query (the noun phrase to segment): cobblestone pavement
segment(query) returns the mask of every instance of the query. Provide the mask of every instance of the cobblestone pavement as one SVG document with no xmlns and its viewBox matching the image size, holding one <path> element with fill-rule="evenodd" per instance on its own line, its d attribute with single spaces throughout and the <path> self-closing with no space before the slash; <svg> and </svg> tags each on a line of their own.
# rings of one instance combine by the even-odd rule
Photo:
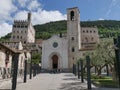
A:
<svg viewBox="0 0 120 90">
<path fill-rule="evenodd" d="M 17 88 L 16 90 L 87 90 L 87 84 L 86 80 L 84 83 L 79 82 L 81 81 L 76 78 L 78 77 L 76 77 L 71 73 L 55 73 L 57 74 L 49 73 L 42 73 L 38 75 L 30 80 L 29 78 L 27 81 L 27 83 L 23 83 L 23 79 L 19 79 L 18 81 Z M 11 82 L 7 82 L 1 86 L 0 85 L 0 89 L 4 89 L 4 90 L 8 89 L 10 90 L 11 86 Z M 93 84 L 92 86 L 92 90 L 118 90 L 120 89 L 116 89 L 100 88 L 96 88 Z"/>
</svg>

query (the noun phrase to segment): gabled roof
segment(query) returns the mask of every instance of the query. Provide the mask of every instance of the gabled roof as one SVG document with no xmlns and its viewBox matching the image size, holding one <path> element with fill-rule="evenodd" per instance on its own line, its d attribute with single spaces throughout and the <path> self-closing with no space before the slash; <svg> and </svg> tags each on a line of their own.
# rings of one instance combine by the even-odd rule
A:
<svg viewBox="0 0 120 90">
<path fill-rule="evenodd" d="M 4 46 L 1 42 L 0 45 L 0 47 L 1 45 L 3 49 L 4 48 L 12 52 L 13 53 L 23 53 L 24 51 L 23 50 L 19 50 L 13 49 L 10 48 L 5 45 Z"/>
</svg>

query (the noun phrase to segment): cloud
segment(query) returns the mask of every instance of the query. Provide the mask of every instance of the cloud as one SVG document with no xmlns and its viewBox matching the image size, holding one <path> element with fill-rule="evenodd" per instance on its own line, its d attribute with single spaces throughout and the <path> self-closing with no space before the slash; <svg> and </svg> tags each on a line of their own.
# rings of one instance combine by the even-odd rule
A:
<svg viewBox="0 0 120 90">
<path fill-rule="evenodd" d="M 28 11 L 24 11 L 26 10 L 17 12 L 14 18 L 16 20 L 26 20 L 27 19 L 27 15 Z"/>
<path fill-rule="evenodd" d="M 25 7 L 27 3 L 31 1 L 32 0 L 18 0 L 18 2 L 21 7 Z"/>
<path fill-rule="evenodd" d="M 38 10 L 38 12 L 33 12 L 32 17 L 32 22 L 34 25 L 37 24 L 43 24 L 48 22 L 53 21 L 66 20 L 67 17 L 66 14 L 62 14 L 62 13 L 56 10 L 57 11 L 50 11 L 42 10 Z"/>
<path fill-rule="evenodd" d="M 7 20 L 11 20 L 12 19 L 11 14 L 17 10 L 17 7 L 13 4 L 12 0 L 0 0 L 0 20 L 1 22 Z"/>
<path fill-rule="evenodd" d="M 28 6 L 28 8 L 27 6 L 28 10 L 32 11 L 35 10 L 41 6 L 41 4 L 36 0 L 32 1 L 31 1 Z"/>
<path fill-rule="evenodd" d="M 27 18 L 27 14 L 30 10 L 32 14 L 32 21 L 33 25 L 38 24 L 43 24 L 51 21 L 66 20 L 67 17 L 66 14 L 62 14 L 60 11 L 56 10 L 49 10 L 51 11 L 44 10 L 41 6 L 43 5 L 39 2 L 37 1 L 39 0 L 16 0 L 18 1 L 14 0 L 0 0 L 0 36 L 3 36 L 11 31 L 12 31 L 12 25 L 9 25 L 13 23 L 13 19 L 18 20 L 26 20 Z M 8 22 L 9 20 L 9 24 Z"/>
<path fill-rule="evenodd" d="M 67 17 L 66 14 L 62 14 L 62 13 L 56 10 L 57 11 L 48 11 L 39 9 L 37 12 L 32 12 L 32 21 L 33 25 L 38 24 L 42 24 L 52 21 L 66 20 Z M 27 15 L 28 11 L 19 11 L 15 16 L 14 18 L 17 20 L 26 20 L 27 19 Z"/>
<path fill-rule="evenodd" d="M 103 18 L 99 18 L 98 20 L 105 20 Z"/>
<path fill-rule="evenodd" d="M 111 13 L 113 8 L 117 5 L 118 1 L 119 0 L 111 0 L 110 6 L 109 7 L 106 13 L 106 15 L 108 18 Z"/>
<path fill-rule="evenodd" d="M 1 24 L 0 25 L 0 37 L 3 36 L 4 36 L 12 31 L 12 25 L 10 25 L 7 23 L 3 23 Z"/>
</svg>

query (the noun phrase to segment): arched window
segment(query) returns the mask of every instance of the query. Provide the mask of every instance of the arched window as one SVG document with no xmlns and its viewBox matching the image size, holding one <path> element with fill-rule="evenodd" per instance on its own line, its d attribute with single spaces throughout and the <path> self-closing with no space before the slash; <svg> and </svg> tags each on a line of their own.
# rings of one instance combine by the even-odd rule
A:
<svg viewBox="0 0 120 90">
<path fill-rule="evenodd" d="M 72 48 L 72 52 L 75 52 L 75 48 L 73 46 Z"/>
<path fill-rule="evenodd" d="M 71 11 L 70 15 L 70 19 L 73 20 L 74 20 L 74 11 Z"/>
</svg>

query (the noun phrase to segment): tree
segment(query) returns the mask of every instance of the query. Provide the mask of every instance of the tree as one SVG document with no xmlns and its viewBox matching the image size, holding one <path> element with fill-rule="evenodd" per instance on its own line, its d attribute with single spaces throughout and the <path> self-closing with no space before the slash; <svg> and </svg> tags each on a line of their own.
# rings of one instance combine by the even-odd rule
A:
<svg viewBox="0 0 120 90">
<path fill-rule="evenodd" d="M 96 45 L 96 47 L 95 51 L 91 53 L 89 51 L 89 53 L 91 60 L 91 67 L 95 67 L 97 71 L 97 75 L 101 75 L 101 71 L 103 67 L 104 69 L 105 65 L 107 68 L 107 66 L 111 67 L 111 70 L 113 68 L 115 56 L 114 53 L 114 49 L 112 48 L 113 44 L 113 43 L 112 39 L 101 39 L 100 43 Z"/>
<path fill-rule="evenodd" d="M 32 64 L 39 64 L 41 61 L 41 53 L 33 53 L 32 56 Z"/>
</svg>

